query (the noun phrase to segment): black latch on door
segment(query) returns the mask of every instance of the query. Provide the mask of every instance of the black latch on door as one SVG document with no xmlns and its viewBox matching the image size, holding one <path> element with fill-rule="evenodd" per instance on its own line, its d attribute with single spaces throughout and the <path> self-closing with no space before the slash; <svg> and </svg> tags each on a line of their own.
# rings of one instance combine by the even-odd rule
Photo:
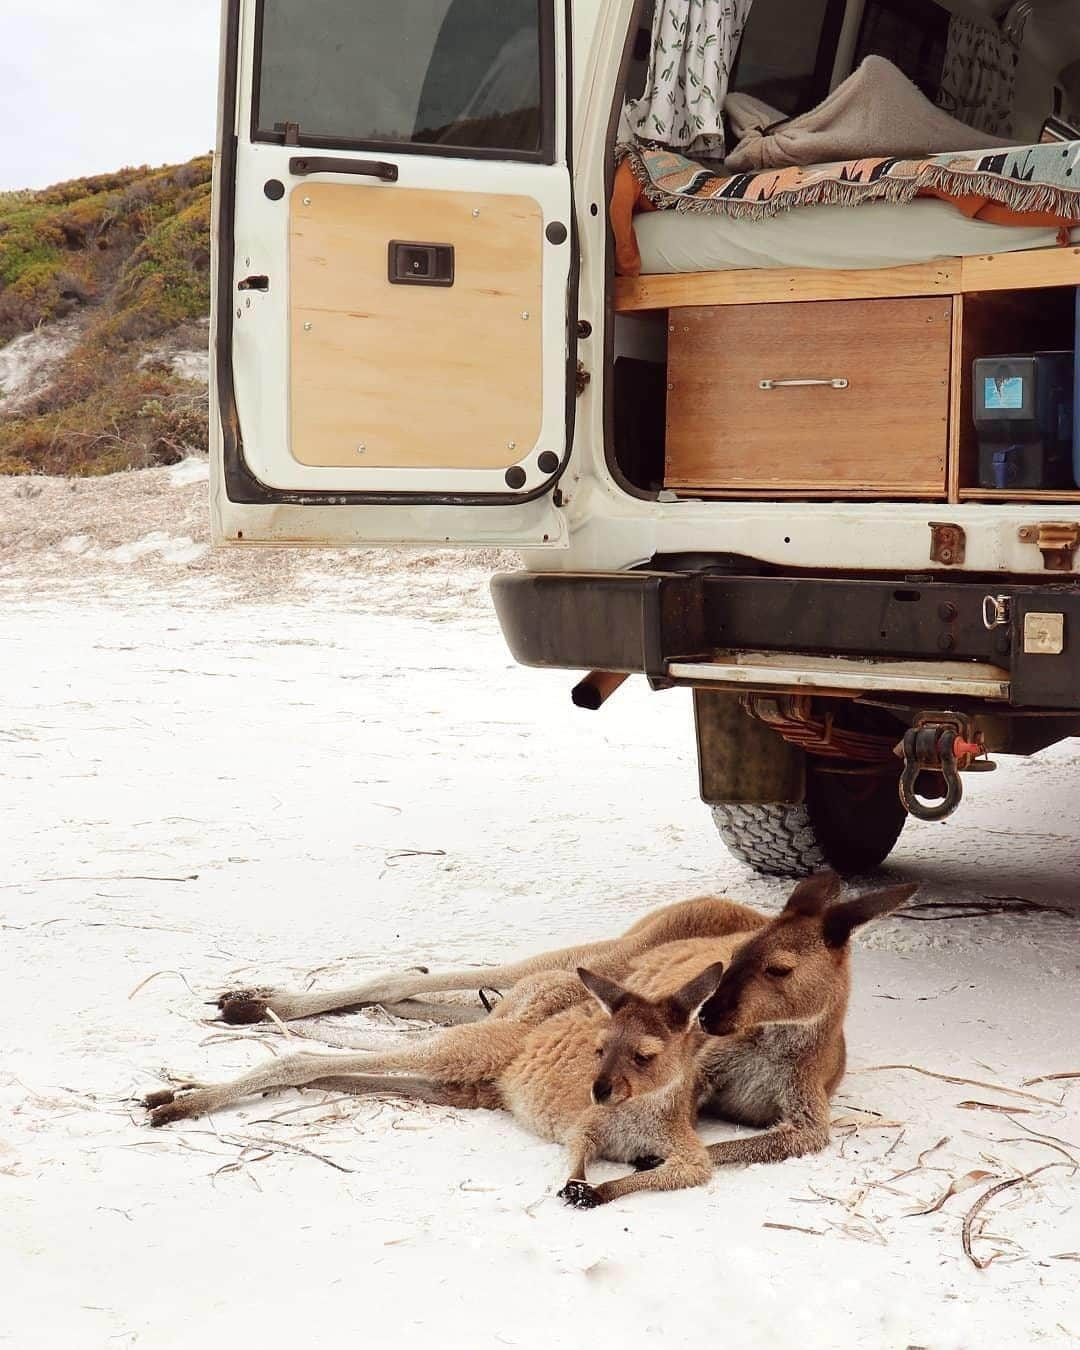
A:
<svg viewBox="0 0 1080 1350">
<path fill-rule="evenodd" d="M 388 253 L 388 279 L 393 284 L 403 284 L 451 287 L 454 281 L 454 245 L 394 240 L 390 242 Z"/>
</svg>

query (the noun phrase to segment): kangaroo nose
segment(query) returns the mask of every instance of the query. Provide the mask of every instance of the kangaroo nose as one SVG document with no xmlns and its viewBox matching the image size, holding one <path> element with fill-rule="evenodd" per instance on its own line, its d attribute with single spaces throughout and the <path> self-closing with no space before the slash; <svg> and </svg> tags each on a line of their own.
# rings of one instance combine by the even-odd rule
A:
<svg viewBox="0 0 1080 1350">
<path fill-rule="evenodd" d="M 597 1079 L 593 1085 L 592 1094 L 594 1100 L 597 1104 L 601 1104 L 605 1102 L 610 1098 L 612 1091 L 612 1084 L 607 1079 Z"/>
</svg>

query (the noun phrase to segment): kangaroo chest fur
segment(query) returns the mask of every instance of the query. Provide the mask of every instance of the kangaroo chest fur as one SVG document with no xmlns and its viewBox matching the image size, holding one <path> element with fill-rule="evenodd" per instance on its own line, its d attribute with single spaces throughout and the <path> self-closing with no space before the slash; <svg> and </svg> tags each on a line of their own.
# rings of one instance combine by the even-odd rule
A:
<svg viewBox="0 0 1080 1350">
<path fill-rule="evenodd" d="M 796 1097 L 796 1082 L 804 1056 L 811 1052 L 820 1034 L 820 1026 L 815 1023 L 781 1023 L 762 1026 L 747 1035 L 719 1038 L 707 1045 L 701 1056 L 701 1108 L 710 1114 L 748 1126 L 767 1127 L 788 1116 Z"/>
<path fill-rule="evenodd" d="M 606 1107 L 591 1120 L 590 1133 L 596 1142 L 600 1156 L 615 1162 L 632 1162 L 645 1155 L 666 1156 L 671 1144 L 672 1091 L 667 1090 L 634 1098 L 613 1107 Z M 586 1104 L 579 1116 L 545 1110 L 546 1103 L 521 1087 L 504 1092 L 504 1101 L 515 1117 L 535 1133 L 559 1143 L 569 1144 L 575 1136 L 580 1119 L 589 1108 Z"/>
<path fill-rule="evenodd" d="M 498 1093 L 502 1105 L 533 1133 L 560 1143 L 570 1143 L 586 1114 L 591 1116 L 590 1132 L 595 1138 L 601 1155 L 612 1161 L 630 1162 L 647 1153 L 665 1156 L 671 1141 L 671 1123 L 678 1089 L 675 1084 L 653 1093 L 642 1094 L 593 1114 L 591 1089 L 596 1067 L 594 1048 L 597 1019 L 591 1008 L 579 1007 L 550 1018 L 530 1035 L 522 1054 L 498 1077 Z"/>
</svg>

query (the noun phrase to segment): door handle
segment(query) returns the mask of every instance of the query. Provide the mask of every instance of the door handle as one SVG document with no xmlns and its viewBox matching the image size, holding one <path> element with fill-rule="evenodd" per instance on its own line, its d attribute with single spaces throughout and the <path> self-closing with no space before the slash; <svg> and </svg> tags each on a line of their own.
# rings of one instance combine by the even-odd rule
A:
<svg viewBox="0 0 1080 1350">
<path fill-rule="evenodd" d="M 849 389 L 849 381 L 845 378 L 834 378 L 832 379 L 796 379 L 774 380 L 768 379 L 760 381 L 759 388 L 766 392 L 783 388 L 818 387 L 829 387 L 839 390 Z"/>
<path fill-rule="evenodd" d="M 289 158 L 289 171 L 295 176 L 304 176 L 317 173 L 335 173 L 374 177 L 387 182 L 397 182 L 399 175 L 398 165 L 390 162 L 374 160 L 300 156 Z"/>
<path fill-rule="evenodd" d="M 388 244 L 388 279 L 391 284 L 406 284 L 450 287 L 454 284 L 455 262 L 455 245 L 400 241 L 394 240 Z"/>
</svg>

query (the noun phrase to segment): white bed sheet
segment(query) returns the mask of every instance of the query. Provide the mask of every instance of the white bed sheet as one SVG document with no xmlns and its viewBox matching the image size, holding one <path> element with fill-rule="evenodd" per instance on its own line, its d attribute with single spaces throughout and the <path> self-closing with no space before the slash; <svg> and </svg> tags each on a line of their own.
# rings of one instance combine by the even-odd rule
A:
<svg viewBox="0 0 1080 1350">
<path fill-rule="evenodd" d="M 909 204 L 873 203 L 858 206 L 818 205 L 792 210 L 766 220 L 731 219 L 723 216 L 667 211 L 637 214 L 634 221 L 644 275 L 756 268 L 811 268 L 870 269 L 912 264 L 943 258 L 1055 247 L 1059 239 L 1056 229 L 1002 226 L 970 219 L 945 202 L 922 198 Z M 1073 241 L 1080 244 L 1080 229 L 1073 232 Z"/>
</svg>

